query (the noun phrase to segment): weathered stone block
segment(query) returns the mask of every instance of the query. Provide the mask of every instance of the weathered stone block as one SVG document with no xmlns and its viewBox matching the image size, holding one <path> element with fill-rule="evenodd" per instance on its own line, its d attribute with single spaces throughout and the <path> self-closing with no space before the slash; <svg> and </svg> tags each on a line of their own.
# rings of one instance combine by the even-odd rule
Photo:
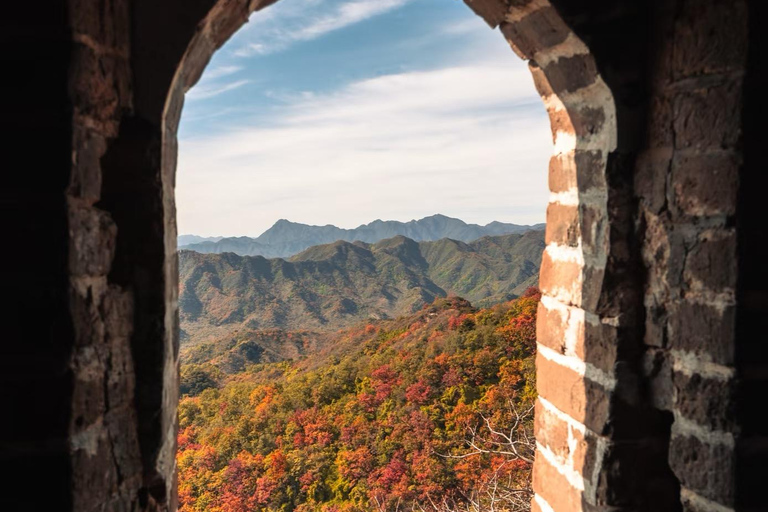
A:
<svg viewBox="0 0 768 512">
<path fill-rule="evenodd" d="M 576 351 L 584 361 L 604 371 L 608 374 L 613 374 L 618 356 L 618 348 L 619 344 L 618 335 L 618 329 L 616 326 L 601 322 L 594 324 L 587 320 L 585 327 L 584 345 L 581 351 Z"/>
<path fill-rule="evenodd" d="M 649 148 L 668 148 L 674 146 L 675 138 L 673 119 L 673 102 L 671 98 L 664 94 L 657 93 L 653 95 L 650 101 L 649 108 L 648 128 L 647 128 Z"/>
<path fill-rule="evenodd" d="M 545 239 L 546 244 L 554 243 L 567 246 L 578 247 L 581 237 L 581 222 L 578 206 L 565 205 L 557 203 L 550 203 L 547 208 L 547 219 Z"/>
<path fill-rule="evenodd" d="M 108 213 L 93 207 L 83 207 L 72 205 L 69 210 L 70 248 L 70 271 L 75 275 L 103 276 L 109 273 L 114 255 L 116 240 L 117 228 Z"/>
<path fill-rule="evenodd" d="M 707 378 L 695 373 L 689 375 L 676 370 L 673 374 L 673 380 L 675 388 L 676 408 L 684 417 L 706 427 L 711 430 L 730 430 L 733 426 L 735 415 L 734 383 L 731 379 Z"/>
<path fill-rule="evenodd" d="M 579 192 L 586 192 L 592 190 L 606 190 L 606 164 L 603 158 L 603 153 L 600 151 L 576 150 L 574 153 L 574 161 L 576 168 L 576 172 Z"/>
<path fill-rule="evenodd" d="M 648 385 L 649 392 L 652 405 L 658 409 L 669 411 L 673 409 L 675 393 L 673 379 L 673 364 L 672 359 L 668 351 L 651 348 L 644 353 L 642 361 L 642 369 L 643 375 Z"/>
<path fill-rule="evenodd" d="M 571 154 L 559 154 L 551 157 L 549 164 L 548 180 L 550 191 L 556 193 L 567 192 L 573 189 L 577 186 L 577 178 L 576 165 Z"/>
<path fill-rule="evenodd" d="M 738 156 L 731 152 L 692 153 L 679 154 L 674 158 L 672 168 L 672 185 L 674 192 L 676 205 L 684 214 L 696 216 L 721 215 L 735 215 L 740 161 Z"/>
<path fill-rule="evenodd" d="M 581 290 L 583 281 L 582 271 L 584 266 L 580 263 L 575 261 L 561 260 L 554 260 L 549 250 L 546 249 L 542 257 L 542 262 L 540 272 L 540 288 L 544 294 L 554 297 L 566 304 L 580 306 L 582 298 Z"/>
<path fill-rule="evenodd" d="M 551 310 L 546 307 L 543 302 L 539 302 L 537 312 L 536 335 L 536 342 L 564 355 L 566 351 L 565 337 L 568 326 L 567 319 L 560 310 Z"/>
<path fill-rule="evenodd" d="M 518 21 L 511 23 L 502 23 L 500 28 L 505 37 L 510 41 L 529 59 L 533 58 L 536 52 L 549 48 L 563 42 L 571 32 L 558 13 L 551 7 L 545 7 L 535 11 Z"/>
<path fill-rule="evenodd" d="M 675 147 L 679 149 L 729 149 L 737 146 L 741 138 L 741 110 L 742 104 L 741 81 L 734 81 L 722 85 L 707 87 L 691 91 L 682 91 L 674 100 L 673 109 L 675 137 Z"/>
<path fill-rule="evenodd" d="M 102 135 L 93 131 L 77 126 L 73 139 L 77 150 L 73 152 L 73 160 L 72 173 L 69 191 L 71 195 L 92 204 L 100 200 L 102 183 L 101 158 L 106 150 L 106 141 Z"/>
<path fill-rule="evenodd" d="M 634 181 L 635 192 L 642 202 L 643 206 L 655 214 L 659 214 L 666 204 L 666 187 L 673 153 L 671 148 L 661 148 L 661 149 L 646 151 L 637 157 Z"/>
<path fill-rule="evenodd" d="M 536 359 L 538 393 L 562 411 L 598 434 L 603 432 L 609 419 L 609 395 L 605 389 L 571 369 L 549 360 L 539 354 Z"/>
<path fill-rule="evenodd" d="M 706 498 L 727 506 L 733 506 L 735 486 L 734 478 L 735 474 L 735 465 L 733 448 L 724 444 L 715 443 L 711 444 L 703 442 L 692 436 L 674 435 L 670 441 L 669 457 L 670 465 L 681 485 L 690 489 Z"/>
<path fill-rule="evenodd" d="M 689 250 L 685 262 L 684 279 L 689 289 L 697 291 L 706 290 L 718 293 L 735 290 L 737 275 L 737 239 L 735 229 L 713 229 L 705 232 L 700 235 L 697 243 Z"/>
<path fill-rule="evenodd" d="M 732 305 L 721 308 L 685 300 L 672 305 L 669 314 L 669 344 L 670 348 L 691 352 L 699 352 L 708 354 L 714 362 L 726 365 L 732 364 L 734 355 L 735 319 L 735 309 Z"/>
<path fill-rule="evenodd" d="M 594 457 L 596 438 L 589 435 L 585 429 L 570 424 L 548 410 L 541 402 L 537 401 L 535 408 L 535 424 L 534 428 L 537 441 L 548 448 L 558 460 L 559 463 L 572 468 L 582 474 L 588 474 L 594 463 Z"/>
<path fill-rule="evenodd" d="M 85 0 L 72 0 L 69 4 L 69 14 L 73 30 L 77 33 L 90 37 L 94 42 L 127 55 L 130 45 L 130 0 L 107 0 L 100 2 Z"/>
<path fill-rule="evenodd" d="M 748 33 L 745 29 L 747 17 L 747 2 L 739 0 L 725 2 L 693 2 L 685 5 L 678 14 L 675 25 L 671 66 L 674 79 L 679 80 L 699 75 L 742 70 L 746 62 Z"/>
<path fill-rule="evenodd" d="M 108 136 L 117 136 L 117 123 L 124 109 L 130 108 L 132 101 L 130 64 L 127 59 L 113 55 L 98 54 L 90 47 L 80 44 L 74 44 L 72 55 L 71 89 L 76 113 L 102 123 L 103 135 Z"/>
<path fill-rule="evenodd" d="M 539 455 L 535 460 L 533 470 L 533 489 L 538 494 L 555 510 L 559 512 L 577 512 L 581 510 L 581 499 L 582 493 L 572 485 L 566 477 L 548 461 Z"/>
<path fill-rule="evenodd" d="M 563 57 L 547 65 L 544 69 L 547 78 L 551 87 L 556 93 L 573 92 L 592 84 L 597 80 L 598 75 L 596 66 L 593 57 L 588 54 L 579 54 L 569 57 Z"/>
</svg>

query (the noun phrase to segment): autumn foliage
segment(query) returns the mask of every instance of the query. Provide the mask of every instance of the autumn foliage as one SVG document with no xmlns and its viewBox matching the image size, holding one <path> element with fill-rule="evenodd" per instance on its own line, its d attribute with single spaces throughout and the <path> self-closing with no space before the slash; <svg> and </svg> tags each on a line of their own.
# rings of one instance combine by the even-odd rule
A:
<svg viewBox="0 0 768 512">
<path fill-rule="evenodd" d="M 302 361 L 265 364 L 227 378 L 214 387 L 181 400 L 178 446 L 180 512 L 313 511 L 486 510 L 494 499 L 493 510 L 522 510 L 530 499 L 530 475 L 533 455 L 532 418 L 536 307 L 540 296 L 534 289 L 521 298 L 488 309 L 476 310 L 460 298 L 440 299 L 410 317 L 372 323 L 338 333 L 338 340 L 322 352 Z"/>
</svg>

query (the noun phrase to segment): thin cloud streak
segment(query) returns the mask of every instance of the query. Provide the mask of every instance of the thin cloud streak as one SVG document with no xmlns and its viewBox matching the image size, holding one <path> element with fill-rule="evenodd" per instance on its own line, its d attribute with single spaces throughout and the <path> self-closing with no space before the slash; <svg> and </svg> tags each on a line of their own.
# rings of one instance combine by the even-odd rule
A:
<svg viewBox="0 0 768 512">
<path fill-rule="evenodd" d="M 249 41 L 233 52 L 235 56 L 244 57 L 255 55 L 264 55 L 284 50 L 295 43 L 312 40 L 327 34 L 361 22 L 404 6 L 412 0 L 358 0 L 340 3 L 334 6 L 328 6 L 326 2 L 315 0 L 296 0 L 288 7 L 288 2 L 280 3 L 253 14 L 249 24 L 245 26 L 243 37 Z M 326 14 L 330 8 L 332 13 Z"/>
<path fill-rule="evenodd" d="M 530 223 L 543 221 L 547 199 L 546 170 L 552 147 L 547 118 L 526 67 L 512 66 L 508 60 L 383 76 L 352 83 L 332 94 L 297 96 L 277 116 L 215 136 L 182 140 L 178 174 L 179 232 L 258 235 L 280 216 L 311 223 L 332 223 L 348 227 L 377 218 L 408 220 L 414 216 L 442 213 L 481 223 L 497 220 Z"/>
<path fill-rule="evenodd" d="M 244 68 L 243 66 L 233 65 L 222 65 L 209 70 L 210 69 L 206 69 L 205 72 L 204 77 L 202 81 L 208 81 L 213 80 L 234 74 L 243 70 Z"/>
<path fill-rule="evenodd" d="M 243 79 L 228 83 L 199 84 L 195 87 L 186 93 L 186 99 L 191 100 L 197 100 L 210 98 L 239 88 L 251 82 L 249 80 Z"/>
</svg>

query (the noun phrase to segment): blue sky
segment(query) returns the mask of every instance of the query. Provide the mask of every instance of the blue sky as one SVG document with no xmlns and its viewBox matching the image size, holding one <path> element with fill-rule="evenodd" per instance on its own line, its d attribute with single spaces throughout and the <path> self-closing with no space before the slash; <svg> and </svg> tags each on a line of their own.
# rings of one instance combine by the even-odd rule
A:
<svg viewBox="0 0 768 512">
<path fill-rule="evenodd" d="M 547 116 L 525 63 L 515 56 L 498 31 L 492 31 L 459 0 L 282 0 L 254 15 L 213 58 L 199 83 L 187 93 L 179 135 L 177 194 L 179 233 L 232 236 L 257 236 L 281 217 L 303 223 L 352 227 L 378 219 L 408 220 L 439 213 L 482 224 L 495 220 L 519 223 L 543 222 L 547 199 L 546 170 L 552 147 Z"/>
</svg>

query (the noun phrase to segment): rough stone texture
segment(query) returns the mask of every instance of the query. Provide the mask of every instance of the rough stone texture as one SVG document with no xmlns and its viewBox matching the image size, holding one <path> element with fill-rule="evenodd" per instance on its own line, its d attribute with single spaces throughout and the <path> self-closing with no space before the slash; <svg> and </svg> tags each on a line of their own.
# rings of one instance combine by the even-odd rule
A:
<svg viewBox="0 0 768 512">
<path fill-rule="evenodd" d="M 768 430 L 760 408 L 768 382 L 768 346 L 761 335 L 768 310 L 768 259 L 763 195 L 768 188 L 768 173 L 764 173 L 766 64 L 765 3 L 741 0 L 466 0 L 467 5 L 500 31 L 519 56 L 526 58 L 550 115 L 556 150 L 549 167 L 548 249 L 540 280 L 546 297 L 540 309 L 537 435 L 541 448 L 534 468 L 535 510 L 741 510 L 764 511 Z M 4 158 L 23 157 L 7 174 L 0 200 L 9 247 L 3 283 L 8 299 L 0 367 L 3 402 L 13 418 L 0 426 L 1 461 L 12 470 L 2 506 L 10 510 L 175 511 L 175 448 L 178 337 L 174 193 L 178 122 L 186 92 L 198 79 L 213 53 L 256 11 L 273 0 L 66 0 L 44 8 L 34 3 L 10 3 L 0 20 L 7 79 L 1 82 L 4 120 L 12 128 L 2 139 Z"/>
</svg>

